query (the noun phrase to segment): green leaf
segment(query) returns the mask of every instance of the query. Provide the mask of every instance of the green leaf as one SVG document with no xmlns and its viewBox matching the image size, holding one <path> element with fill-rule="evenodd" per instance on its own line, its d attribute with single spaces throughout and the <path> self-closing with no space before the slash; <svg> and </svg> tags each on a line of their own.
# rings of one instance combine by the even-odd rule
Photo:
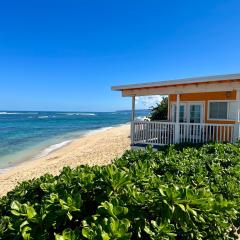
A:
<svg viewBox="0 0 240 240">
<path fill-rule="evenodd" d="M 30 234 L 31 228 L 29 226 L 25 226 L 22 230 L 22 236 L 24 240 L 28 240 L 32 238 L 30 238 Z"/>
<path fill-rule="evenodd" d="M 110 240 L 110 239 L 109 235 L 105 232 L 103 231 L 101 234 L 102 240 Z"/>
<path fill-rule="evenodd" d="M 13 201 L 11 204 L 11 209 L 12 209 L 19 212 L 20 211 L 21 205 L 18 201 Z"/>
<path fill-rule="evenodd" d="M 82 230 L 82 234 L 85 238 L 89 239 L 93 239 L 94 235 L 95 237 L 94 231 L 90 228 L 88 227 L 84 227 Z"/>
<path fill-rule="evenodd" d="M 27 210 L 27 215 L 29 219 L 30 219 L 34 218 L 37 214 L 35 210 L 32 206 L 26 206 Z"/>
<path fill-rule="evenodd" d="M 186 209 L 184 205 L 182 204 L 177 204 L 181 209 L 182 211 L 186 212 Z"/>
</svg>

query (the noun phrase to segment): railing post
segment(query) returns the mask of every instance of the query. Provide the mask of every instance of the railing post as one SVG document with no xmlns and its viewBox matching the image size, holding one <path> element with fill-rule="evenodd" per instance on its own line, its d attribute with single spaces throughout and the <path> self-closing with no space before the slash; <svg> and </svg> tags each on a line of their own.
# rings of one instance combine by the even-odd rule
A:
<svg viewBox="0 0 240 240">
<path fill-rule="evenodd" d="M 134 144 L 134 127 L 135 113 L 135 96 L 132 96 L 132 107 L 131 122 L 131 144 Z"/>
<path fill-rule="evenodd" d="M 175 140 L 174 138 L 175 142 L 174 142 L 175 144 L 179 143 L 180 139 L 180 129 L 179 118 L 180 102 L 180 96 L 181 95 L 177 94 L 176 105 L 176 117 L 175 132 Z"/>
<path fill-rule="evenodd" d="M 235 141 L 239 140 L 239 136 L 240 132 L 239 129 L 240 131 L 239 127 L 240 127 L 239 123 L 236 123 L 234 126 L 233 138 L 233 142 L 237 142 Z"/>
</svg>

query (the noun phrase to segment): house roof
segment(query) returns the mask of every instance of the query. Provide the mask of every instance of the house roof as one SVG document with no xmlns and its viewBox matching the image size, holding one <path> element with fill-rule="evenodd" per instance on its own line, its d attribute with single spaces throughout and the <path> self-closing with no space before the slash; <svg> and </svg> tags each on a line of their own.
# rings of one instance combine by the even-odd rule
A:
<svg viewBox="0 0 240 240">
<path fill-rule="evenodd" d="M 210 76 L 200 77 L 188 78 L 173 80 L 167 80 L 155 82 L 151 82 L 139 84 L 133 84 L 116 86 L 112 86 L 112 88 L 111 89 L 115 91 L 120 91 L 127 90 L 144 88 L 159 87 L 163 87 L 177 85 L 181 85 L 199 83 L 206 83 L 211 82 L 226 81 L 239 80 L 240 78 L 240 73 L 236 73 L 238 74 L 232 74 L 220 75 Z"/>
</svg>

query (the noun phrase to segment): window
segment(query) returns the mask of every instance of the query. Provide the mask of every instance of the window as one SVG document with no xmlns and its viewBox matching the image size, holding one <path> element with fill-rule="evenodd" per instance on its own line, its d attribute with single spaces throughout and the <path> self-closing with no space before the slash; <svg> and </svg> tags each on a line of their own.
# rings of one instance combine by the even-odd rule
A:
<svg viewBox="0 0 240 240">
<path fill-rule="evenodd" d="M 179 112 L 179 122 L 184 122 L 185 121 L 184 117 L 185 119 L 185 105 L 180 105 Z M 176 105 L 175 104 L 173 105 L 174 109 L 174 122 L 176 122 Z"/>
<path fill-rule="evenodd" d="M 224 120 L 228 119 L 228 102 L 210 102 L 209 105 L 209 118 L 212 119 L 224 119 Z"/>
<path fill-rule="evenodd" d="M 201 121 L 201 106 L 203 105 L 199 104 L 191 104 L 190 107 L 190 123 L 200 123 Z"/>
</svg>

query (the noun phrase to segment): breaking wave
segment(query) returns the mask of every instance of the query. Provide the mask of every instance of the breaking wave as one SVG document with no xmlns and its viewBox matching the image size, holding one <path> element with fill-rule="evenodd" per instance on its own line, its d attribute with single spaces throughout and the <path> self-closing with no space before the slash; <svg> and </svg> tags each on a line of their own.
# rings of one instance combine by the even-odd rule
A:
<svg viewBox="0 0 240 240">
<path fill-rule="evenodd" d="M 97 114 L 93 113 L 63 113 L 70 116 L 75 116 L 73 115 L 80 116 L 94 116 Z"/>
</svg>

